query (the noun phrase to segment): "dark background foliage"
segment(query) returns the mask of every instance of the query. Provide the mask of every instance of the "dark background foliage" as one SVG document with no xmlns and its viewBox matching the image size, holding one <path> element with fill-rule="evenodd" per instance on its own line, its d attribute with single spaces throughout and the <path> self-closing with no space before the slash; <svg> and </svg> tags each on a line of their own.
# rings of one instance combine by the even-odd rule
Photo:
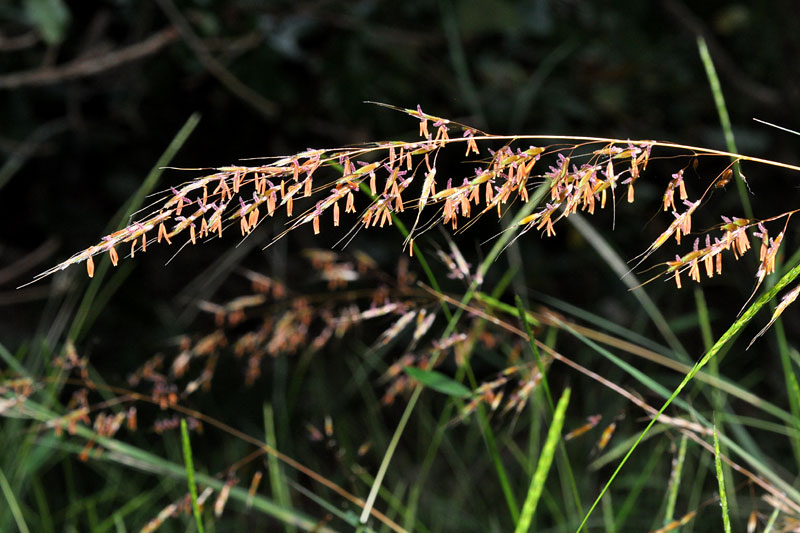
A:
<svg viewBox="0 0 800 533">
<path fill-rule="evenodd" d="M 798 138 L 752 122 L 752 116 L 794 128 L 800 107 L 800 12 L 793 0 L 739 2 L 519 0 L 441 0 L 437 2 L 196 0 L 109 1 L 13 0 L 0 6 L 0 252 L 2 272 L 0 339 L 12 351 L 27 345 L 59 314 L 46 302 L 85 283 L 83 272 L 16 290 L 37 272 L 96 242 L 108 222 L 138 186 L 190 113 L 201 112 L 202 121 L 172 164 L 184 167 L 220 167 L 243 158 L 287 154 L 311 147 L 327 147 L 415 135 L 416 121 L 365 102 L 375 101 L 422 109 L 497 133 L 552 133 L 667 140 L 724 149 L 717 115 L 697 50 L 696 35 L 705 36 L 719 72 L 741 152 L 796 164 Z M 82 341 L 81 348 L 106 375 L 121 378 L 174 335 L 192 327 L 194 298 L 221 298 L 237 293 L 236 280 L 219 288 L 205 281 L 215 272 L 211 265 L 236 244 L 233 237 L 183 252 L 167 267 L 170 249 L 133 262 L 122 285 Z M 635 305 L 618 295 L 620 284 L 577 236 L 566 229 L 554 240 L 543 242 L 529 233 L 521 248 L 530 288 L 635 324 Z M 642 203 L 621 211 L 613 234 L 608 217 L 598 217 L 598 226 L 626 258 L 641 252 L 660 230 L 647 222 L 656 211 L 662 184 L 639 193 Z M 257 241 L 237 261 L 279 277 L 303 279 L 293 249 L 336 242 L 327 234 L 320 243 L 304 229 L 260 254 Z M 750 270 L 732 268 L 733 282 L 709 282 L 709 298 L 720 326 L 729 323 L 753 286 Z M 797 194 L 792 181 L 778 173 L 753 168 L 750 178 L 760 217 L 774 214 Z M 390 229 L 382 234 L 362 233 L 354 243 L 392 269 L 401 239 Z M 652 293 L 673 319 L 692 304 L 688 291 L 676 299 L 671 285 L 656 284 Z M 120 50 L 129 50 L 157 34 L 162 45 L 138 58 L 86 72 Z M 489 224 L 459 238 L 459 243 L 477 258 L 478 243 L 498 230 Z M 712 204 L 721 214 L 740 215 L 734 193 Z M 51 243 L 35 265 L 20 266 L 19 260 L 45 243 Z M 184 181 L 186 174 L 169 170 L 161 180 L 164 187 Z M 692 331 L 694 353 L 700 352 L 699 336 Z M 76 67 L 78 75 L 64 75 L 64 66 Z M 718 213 L 711 212 L 705 225 L 716 223 Z"/>
</svg>

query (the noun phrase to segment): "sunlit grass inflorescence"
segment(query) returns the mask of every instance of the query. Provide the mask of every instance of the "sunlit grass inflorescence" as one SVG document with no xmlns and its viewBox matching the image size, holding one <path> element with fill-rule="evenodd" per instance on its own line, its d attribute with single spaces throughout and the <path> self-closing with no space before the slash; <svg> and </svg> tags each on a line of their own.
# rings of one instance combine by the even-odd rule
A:
<svg viewBox="0 0 800 533">
<path fill-rule="evenodd" d="M 672 238 L 678 244 L 692 233 L 692 217 L 705 200 L 731 180 L 733 164 L 746 161 L 800 170 L 793 166 L 725 152 L 663 142 L 581 137 L 493 135 L 426 113 L 418 109 L 398 109 L 419 120 L 420 142 L 390 141 L 326 150 L 309 150 L 260 165 L 222 167 L 169 190 L 142 217 L 34 278 L 38 280 L 75 264 L 85 262 L 89 277 L 94 273 L 94 257 L 105 252 L 115 266 L 119 260 L 118 247 L 133 257 L 154 243 L 184 238 L 186 243 L 222 236 L 224 230 L 235 226 L 244 238 L 265 220 L 284 212 L 287 227 L 273 238 L 272 242 L 309 223 L 318 235 L 326 218 L 337 228 L 347 215 L 358 220 L 342 241 L 347 242 L 361 229 L 392 225 L 394 216 L 408 209 L 418 211 L 407 241 L 413 251 L 413 239 L 437 223 L 462 232 L 481 216 L 494 211 L 501 218 L 515 202 L 530 202 L 530 191 L 539 185 L 549 188 L 548 200 L 530 215 L 521 219 L 511 230 L 524 233 L 533 229 L 548 237 L 556 234 L 556 223 L 579 211 L 590 214 L 611 205 L 614 210 L 619 187 L 628 203 L 635 202 L 635 185 L 647 169 L 655 148 L 681 151 L 690 163 L 673 174 L 663 194 L 662 205 L 675 218 L 636 260 L 636 267 Z M 775 270 L 775 260 L 793 210 L 761 221 L 723 216 L 718 236 L 695 237 L 691 250 L 665 263 L 662 273 L 672 276 L 678 288 L 682 287 L 682 273 L 699 282 L 703 273 L 709 278 L 722 273 L 724 251 L 738 259 L 750 249 L 750 236 L 762 238 L 754 295 L 766 276 Z M 700 196 L 690 200 L 683 172 L 703 157 L 729 156 L 733 162 L 712 179 Z M 465 157 L 474 156 L 474 173 L 456 178 L 437 173 L 437 160 L 442 151 L 463 148 Z M 771 239 L 765 224 L 785 218 L 784 230 Z M 516 146 L 530 140 L 556 140 L 559 144 L 544 146 Z M 537 171 L 541 157 L 556 158 L 547 170 Z M 439 208 L 426 222 L 421 216 L 427 206 Z M 369 204 L 359 210 L 357 197 L 367 195 Z M 295 204 L 305 206 L 298 214 Z"/>
</svg>

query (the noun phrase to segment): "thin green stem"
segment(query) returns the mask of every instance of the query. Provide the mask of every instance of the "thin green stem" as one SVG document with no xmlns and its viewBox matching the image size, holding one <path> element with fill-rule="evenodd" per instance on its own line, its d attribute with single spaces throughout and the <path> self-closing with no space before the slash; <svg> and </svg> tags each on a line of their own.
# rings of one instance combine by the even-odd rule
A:
<svg viewBox="0 0 800 533">
<path fill-rule="evenodd" d="M 193 514 L 198 532 L 203 533 L 204 529 L 198 501 L 197 489 L 195 479 L 195 475 L 191 448 L 186 420 L 182 417 L 180 426 L 181 428 L 181 436 L 185 467 Z"/>
<path fill-rule="evenodd" d="M 709 82 L 723 131 L 727 150 L 736 154 L 738 150 L 735 140 L 729 115 L 719 79 L 710 54 L 704 39 L 700 36 L 697 41 L 699 51 Z M 741 171 L 739 158 L 732 158 L 734 172 L 736 176 L 737 191 L 746 216 L 749 220 L 754 218 L 752 207 L 748 195 L 747 186 Z"/>
</svg>

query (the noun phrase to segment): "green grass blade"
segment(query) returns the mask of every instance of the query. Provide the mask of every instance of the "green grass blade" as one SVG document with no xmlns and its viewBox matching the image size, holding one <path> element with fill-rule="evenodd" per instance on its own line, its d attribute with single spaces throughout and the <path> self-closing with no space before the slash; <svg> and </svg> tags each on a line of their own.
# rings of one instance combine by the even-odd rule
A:
<svg viewBox="0 0 800 533">
<path fill-rule="evenodd" d="M 731 528 L 725 483 L 723 472 L 717 426 L 715 422 L 713 429 L 713 434 L 715 458 L 715 471 L 717 476 L 723 523 L 725 533 L 731 533 Z"/>
<path fill-rule="evenodd" d="M 291 502 L 289 496 L 288 488 L 285 482 L 285 475 L 276 456 L 269 454 L 267 460 L 271 488 L 273 496 L 280 506 L 287 509 L 291 508 Z M 273 409 L 271 404 L 264 404 L 263 409 L 263 413 L 266 443 L 274 449 L 279 449 L 275 429 Z M 296 530 L 292 524 L 286 524 L 286 529 L 287 533 L 291 533 Z"/>
<path fill-rule="evenodd" d="M 21 533 L 27 533 L 30 531 L 24 518 L 22 511 L 11 487 L 3 471 L 0 469 L 0 488 L 7 503 L 8 507 L 11 511 L 17 526 L 17 527 Z"/>
<path fill-rule="evenodd" d="M 136 192 L 126 204 L 113 218 L 107 229 L 106 233 L 110 233 L 122 227 L 128 223 L 128 218 L 139 208 L 146 197 L 157 184 L 166 167 L 186 141 L 199 122 L 201 116 L 197 113 L 193 113 L 187 120 L 169 144 Z M 86 322 L 91 313 L 96 313 L 100 310 L 95 308 L 94 304 L 111 264 L 107 256 L 103 257 L 98 263 L 95 273 L 84 294 L 69 330 L 68 339 L 77 342 L 86 331 Z"/>
<path fill-rule="evenodd" d="M 516 524 L 520 516 L 520 512 L 504 466 L 495 440 L 494 433 L 491 429 L 485 407 L 480 403 L 477 409 L 481 433 L 484 439 L 490 457 L 495 468 L 508 509 L 512 519 Z"/>
<path fill-rule="evenodd" d="M 714 99 L 725 139 L 727 150 L 732 153 L 739 153 L 735 140 L 728 111 L 722 91 L 720 82 L 710 54 L 705 41 L 701 36 L 697 41 L 698 48 L 705 70 Z M 754 218 L 752 207 L 749 198 L 746 184 L 742 175 L 739 162 L 735 161 L 733 165 L 733 169 L 736 176 L 737 189 L 744 211 L 746 217 L 750 219 Z"/>
<path fill-rule="evenodd" d="M 775 526 L 775 524 L 780 513 L 780 508 L 776 507 L 773 511 L 764 528 L 763 533 L 772 533 Z"/>
<path fill-rule="evenodd" d="M 616 528 L 614 514 L 613 503 L 609 494 L 607 497 L 603 499 L 602 507 L 603 515 L 603 522 L 606 533 L 616 533 L 617 529 Z"/>
<path fill-rule="evenodd" d="M 193 514 L 198 532 L 203 533 L 204 531 L 202 519 L 199 506 L 197 500 L 197 489 L 195 481 L 194 470 L 191 448 L 186 421 L 182 417 L 180 426 L 181 428 L 181 436 L 184 459 L 187 481 L 191 499 Z"/>
<path fill-rule="evenodd" d="M 778 319 L 773 326 L 778 343 L 778 350 L 780 357 L 781 365 L 785 380 L 790 409 L 793 418 L 791 425 L 796 431 L 800 431 L 800 387 L 791 360 L 788 343 L 786 337 L 782 321 Z M 793 437 L 790 441 L 795 458 L 796 464 L 800 465 L 800 439 Z"/>
<path fill-rule="evenodd" d="M 566 409 L 569 403 L 571 388 L 566 388 L 563 393 L 558 403 L 543 447 L 522 510 L 520 517 L 516 524 L 515 533 L 523 533 L 530 530 L 531 523 L 551 466 L 557 444 L 561 441 L 561 433 L 565 418 Z"/>
<path fill-rule="evenodd" d="M 670 476 L 665 514 L 663 525 L 665 526 L 674 520 L 674 514 L 683 470 L 683 466 L 685 462 L 688 439 L 686 435 L 682 435 L 679 446 L 677 456 L 674 460 L 672 471 Z"/>
<path fill-rule="evenodd" d="M 415 367 L 406 366 L 403 371 L 412 378 L 424 386 L 446 395 L 459 398 L 466 398 L 471 396 L 472 392 L 469 388 L 457 381 L 437 371 L 431 370 L 425 370 Z"/>
<path fill-rule="evenodd" d="M 554 411 L 555 407 L 548 382 L 545 369 L 535 339 L 532 329 L 529 322 L 526 318 L 526 314 L 522 300 L 519 295 L 516 295 L 516 304 L 519 318 L 522 323 L 529 338 L 529 345 L 533 353 L 534 358 L 541 375 L 541 380 L 545 395 L 552 414 Z"/>
<path fill-rule="evenodd" d="M 21 377 L 25 377 L 30 378 L 31 376 L 22 364 L 20 364 L 11 352 L 0 342 L 0 359 L 16 374 Z"/>
</svg>

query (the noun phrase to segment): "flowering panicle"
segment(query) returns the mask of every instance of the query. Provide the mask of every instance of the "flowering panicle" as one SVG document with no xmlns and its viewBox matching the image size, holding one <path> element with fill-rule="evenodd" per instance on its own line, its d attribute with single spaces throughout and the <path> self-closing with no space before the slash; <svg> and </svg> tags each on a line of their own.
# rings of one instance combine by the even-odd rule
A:
<svg viewBox="0 0 800 533">
<path fill-rule="evenodd" d="M 238 227 L 240 236 L 248 237 L 264 220 L 282 213 L 287 219 L 285 230 L 275 236 L 272 242 L 307 224 L 318 234 L 327 220 L 336 228 L 347 215 L 356 219 L 350 238 L 361 229 L 391 226 L 395 217 L 408 209 L 417 211 L 405 244 L 413 243 L 414 238 L 438 222 L 462 232 L 484 214 L 495 211 L 501 218 L 515 201 L 530 202 L 533 187 L 547 187 L 548 198 L 512 227 L 521 234 L 534 229 L 546 236 L 555 236 L 557 222 L 579 212 L 591 214 L 615 202 L 617 185 L 625 185 L 627 202 L 635 201 L 635 186 L 645 173 L 655 147 L 683 151 L 695 169 L 698 156 L 724 154 L 715 151 L 655 141 L 561 137 L 562 145 L 516 147 L 527 140 L 554 139 L 546 136 L 497 136 L 415 109 L 397 109 L 418 120 L 421 140 L 376 142 L 348 148 L 312 149 L 252 166 L 225 166 L 166 191 L 156 209 L 36 277 L 34 281 L 84 261 L 90 277 L 95 273 L 94 256 L 106 253 L 115 266 L 121 249 L 133 256 L 154 242 L 170 244 L 180 236 L 188 243 L 221 236 L 229 227 Z M 665 263 L 679 288 L 683 271 L 698 282 L 704 270 L 707 277 L 722 273 L 721 251 L 731 249 L 736 259 L 749 249 L 750 231 L 758 227 L 762 241 L 756 288 L 775 270 L 775 258 L 785 233 L 770 240 L 763 224 L 771 220 L 723 219 L 722 236 L 702 243 L 695 239 L 693 250 Z M 689 165 L 673 173 L 662 195 L 662 208 L 673 216 L 666 229 L 636 259 L 635 268 L 674 237 L 677 245 L 692 232 L 692 216 L 712 192 L 722 189 L 733 175 L 731 164 L 715 177 L 700 197 L 690 201 L 684 174 Z M 465 156 L 477 156 L 475 173 L 465 176 L 446 175 L 436 166 L 440 152 L 457 143 L 465 144 Z M 352 265 L 329 265 L 323 274 L 332 289 L 359 277 Z M 747 160 L 789 167 L 790 166 L 727 153 L 740 163 Z M 536 171 L 542 157 L 555 160 L 546 171 Z M 339 320 L 336 330 L 346 327 L 347 321 Z M 485 145 L 505 143 L 494 150 Z"/>
</svg>

